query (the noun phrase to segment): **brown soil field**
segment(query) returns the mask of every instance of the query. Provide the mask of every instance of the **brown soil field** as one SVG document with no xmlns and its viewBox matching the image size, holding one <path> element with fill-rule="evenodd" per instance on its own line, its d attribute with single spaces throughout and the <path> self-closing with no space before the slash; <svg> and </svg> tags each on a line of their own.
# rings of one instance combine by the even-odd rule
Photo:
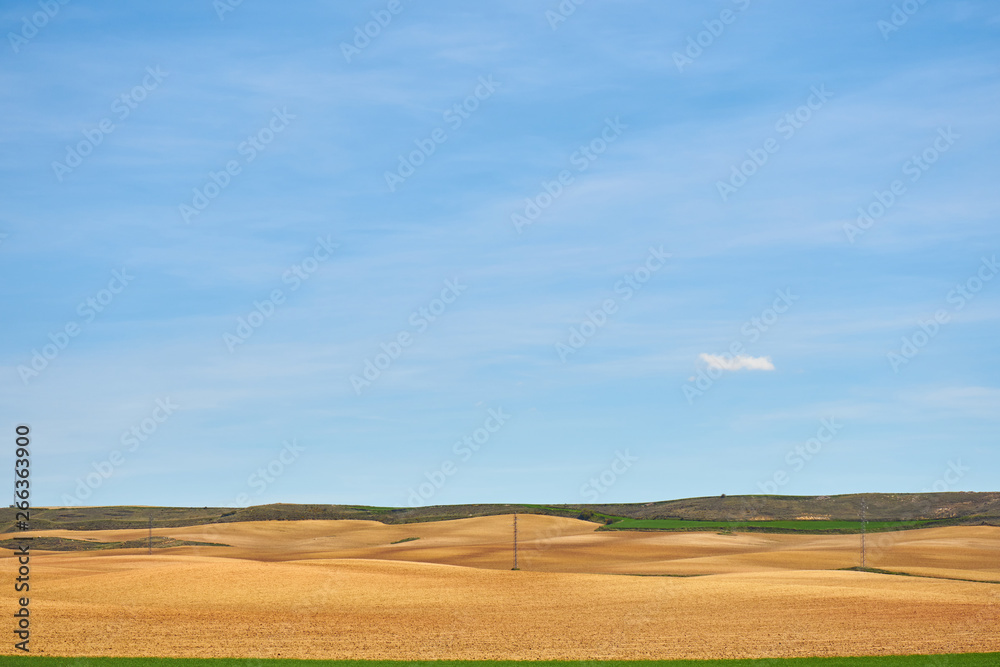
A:
<svg viewBox="0 0 1000 667">
<path fill-rule="evenodd" d="M 155 535 L 232 545 L 228 547 L 189 546 L 155 550 L 151 557 L 141 550 L 32 553 L 32 651 L 42 655 L 419 659 L 632 659 L 771 657 L 1000 651 L 1000 585 L 928 577 L 1000 580 L 1000 527 L 954 527 L 869 535 L 868 566 L 923 576 L 906 577 L 836 570 L 858 565 L 858 535 L 831 535 L 595 532 L 596 524 L 569 519 L 519 515 L 519 572 L 511 571 L 511 516 L 389 526 L 368 521 L 305 521 L 238 523 L 154 530 Z M 146 530 L 47 531 L 34 534 L 103 541 L 142 539 Z M 3 586 L 4 605 L 14 607 L 13 586 Z M 4 550 L 5 569 L 13 581 L 16 563 Z"/>
</svg>

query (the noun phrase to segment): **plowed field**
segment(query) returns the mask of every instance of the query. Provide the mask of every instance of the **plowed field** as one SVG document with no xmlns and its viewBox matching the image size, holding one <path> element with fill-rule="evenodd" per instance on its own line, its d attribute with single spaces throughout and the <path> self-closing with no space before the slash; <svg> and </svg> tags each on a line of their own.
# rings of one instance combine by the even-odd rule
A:
<svg viewBox="0 0 1000 667">
<path fill-rule="evenodd" d="M 154 530 L 154 534 L 189 540 L 227 543 L 230 547 L 189 546 L 155 550 L 152 557 L 139 550 L 32 553 L 32 648 L 40 655 L 91 655 L 421 659 L 661 659 L 1000 651 L 1000 584 L 836 571 L 857 564 L 859 537 L 751 534 L 594 532 L 597 524 L 553 517 L 523 516 L 519 518 L 521 571 L 511 572 L 511 516 L 391 526 L 361 521 L 262 522 Z M 868 566 L 921 575 L 1000 581 L 1000 527 L 957 527 L 869 535 Z M 143 538 L 146 531 L 47 532 L 39 534 L 106 541 Z M 13 586 L 3 586 L 5 608 L 14 608 Z M 5 570 L 13 581 L 15 563 L 5 550 Z"/>
</svg>

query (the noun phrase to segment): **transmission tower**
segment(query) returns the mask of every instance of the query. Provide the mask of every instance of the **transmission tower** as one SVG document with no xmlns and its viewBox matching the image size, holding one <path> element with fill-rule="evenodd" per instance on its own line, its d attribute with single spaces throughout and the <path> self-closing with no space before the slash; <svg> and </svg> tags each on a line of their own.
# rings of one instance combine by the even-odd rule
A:
<svg viewBox="0 0 1000 667">
<path fill-rule="evenodd" d="M 512 570 L 519 570 L 517 556 L 517 515 L 515 510 L 513 520 L 513 565 Z"/>
<path fill-rule="evenodd" d="M 863 570 L 866 566 L 866 519 L 867 503 L 863 498 L 861 504 L 861 524 L 862 522 L 861 531 L 861 567 Z"/>
</svg>

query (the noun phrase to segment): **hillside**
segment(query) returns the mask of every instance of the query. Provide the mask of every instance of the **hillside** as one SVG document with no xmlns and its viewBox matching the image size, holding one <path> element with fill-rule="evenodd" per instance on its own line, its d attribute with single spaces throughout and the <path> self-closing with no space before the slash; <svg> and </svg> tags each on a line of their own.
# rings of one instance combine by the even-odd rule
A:
<svg viewBox="0 0 1000 667">
<path fill-rule="evenodd" d="M 268 520 L 369 520 L 391 525 L 517 513 L 587 518 L 603 524 L 616 519 L 705 521 L 738 523 L 764 521 L 858 521 L 861 499 L 868 504 L 867 520 L 875 522 L 894 522 L 932 521 L 937 525 L 972 524 L 1000 525 L 1000 492 L 981 493 L 861 494 L 830 496 L 717 496 L 645 503 L 568 505 L 487 504 L 394 508 L 341 505 L 295 504 L 276 504 L 239 508 L 185 508 L 125 506 L 58 508 L 36 508 L 31 511 L 31 529 L 36 530 L 65 529 L 72 530 L 145 529 L 151 517 L 156 528 Z M 2 508 L 0 512 L 0 533 L 15 531 L 13 508 Z"/>
<path fill-rule="evenodd" d="M 948 493 L 893 494 L 875 493 L 826 496 L 716 496 L 637 504 L 611 504 L 586 506 L 594 511 L 610 515 L 638 519 L 675 519 L 723 521 L 821 519 L 848 521 L 858 521 L 862 499 L 867 502 L 867 519 L 874 521 L 901 521 L 955 519 L 970 517 L 984 517 L 997 521 L 1000 517 L 1000 492 L 974 493 Z"/>
</svg>

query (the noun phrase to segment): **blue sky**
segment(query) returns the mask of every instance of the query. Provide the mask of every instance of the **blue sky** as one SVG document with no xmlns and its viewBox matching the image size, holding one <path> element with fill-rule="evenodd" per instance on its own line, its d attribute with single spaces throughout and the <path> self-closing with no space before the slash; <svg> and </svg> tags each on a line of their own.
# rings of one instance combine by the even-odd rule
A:
<svg viewBox="0 0 1000 667">
<path fill-rule="evenodd" d="M 1000 279 L 996 274 L 1000 12 L 991 2 L 836 2 L 821 7 L 790 2 L 502 2 L 482 6 L 456 2 L 270 3 L 175 2 L 156 6 L 52 1 L 3 4 L 0 245 L 3 309 L 0 403 L 11 444 L 16 423 L 31 425 L 34 504 L 230 505 L 293 502 L 393 505 L 481 502 L 634 502 L 725 493 L 819 494 L 998 489 Z"/>
</svg>

